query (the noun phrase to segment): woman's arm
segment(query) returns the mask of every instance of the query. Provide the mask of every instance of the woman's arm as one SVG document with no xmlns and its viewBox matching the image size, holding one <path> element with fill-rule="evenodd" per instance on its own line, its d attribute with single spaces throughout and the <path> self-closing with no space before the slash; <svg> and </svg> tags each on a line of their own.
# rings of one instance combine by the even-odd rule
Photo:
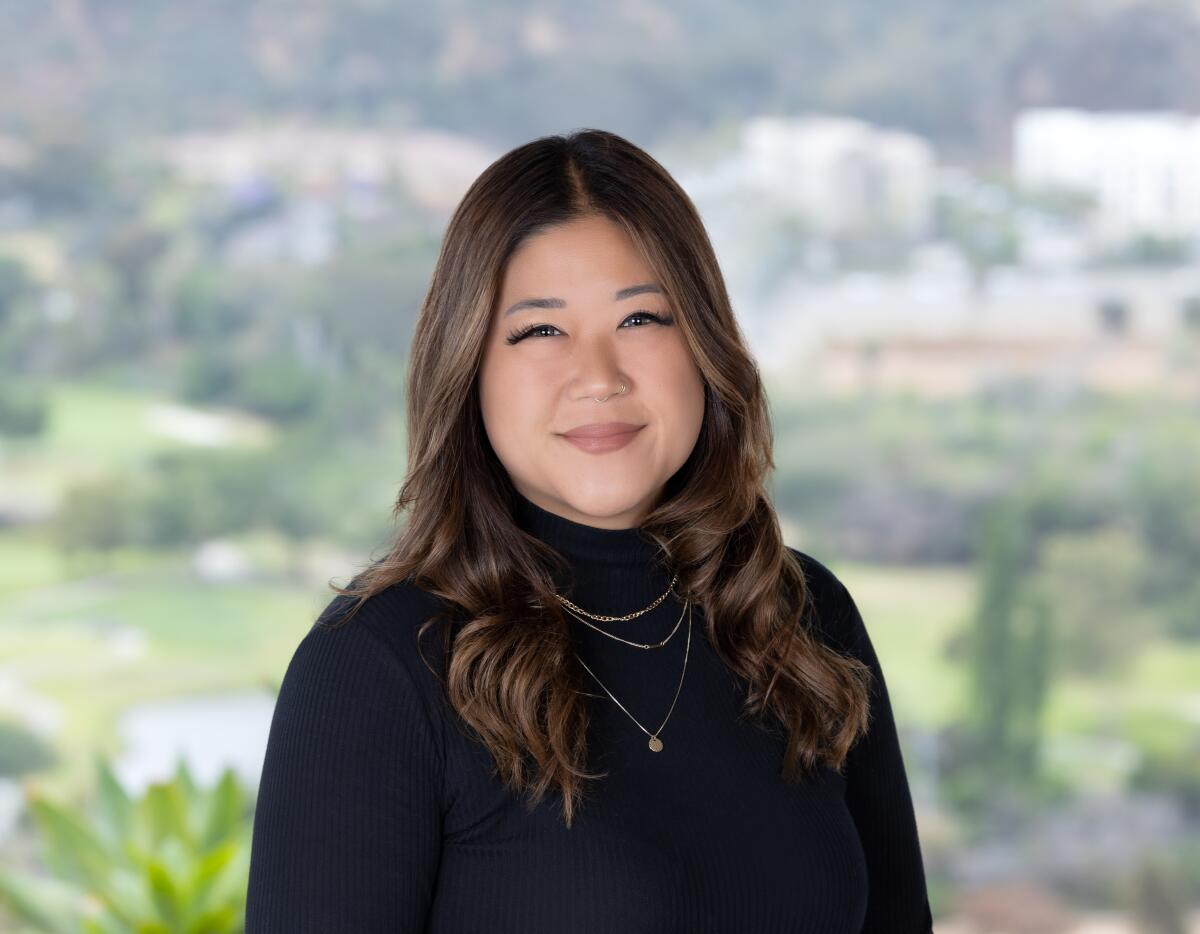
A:
<svg viewBox="0 0 1200 934">
<path fill-rule="evenodd" d="M 932 931 L 932 920 L 914 811 L 891 705 L 883 672 L 861 615 L 848 590 L 839 580 L 836 588 L 844 603 L 841 631 L 845 633 L 848 645 L 855 657 L 869 665 L 873 675 L 870 703 L 870 727 L 848 754 L 846 766 L 846 802 L 858 830 L 868 865 L 868 907 L 862 930 L 863 934 L 927 934 Z"/>
<path fill-rule="evenodd" d="M 300 642 L 284 676 L 274 710 L 254 817 L 245 929 L 248 934 L 403 934 L 423 932 L 435 885 L 441 845 L 442 758 L 439 741 L 408 669 L 392 648 L 363 619 L 372 609 L 366 604 L 347 622 L 330 629 L 319 621 Z"/>
</svg>

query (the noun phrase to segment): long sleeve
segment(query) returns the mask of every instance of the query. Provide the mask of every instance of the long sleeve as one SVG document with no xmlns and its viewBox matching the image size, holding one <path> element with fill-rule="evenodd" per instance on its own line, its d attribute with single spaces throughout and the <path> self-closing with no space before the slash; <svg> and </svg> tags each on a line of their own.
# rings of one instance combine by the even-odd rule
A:
<svg viewBox="0 0 1200 934">
<path fill-rule="evenodd" d="M 850 649 L 855 657 L 868 664 L 873 674 L 869 730 L 850 751 L 846 768 L 846 801 L 860 835 L 868 868 L 868 907 L 861 934 L 927 934 L 932 931 L 932 919 L 913 805 L 884 674 L 858 608 L 845 586 L 838 580 L 838 591 L 845 603 L 843 624 Z"/>
<path fill-rule="evenodd" d="M 371 609 L 365 605 L 359 614 L 335 629 L 317 623 L 300 642 L 282 680 L 271 724 L 254 817 L 245 928 L 247 934 L 400 934 L 423 931 L 434 891 L 441 849 L 441 796 L 443 757 L 440 741 L 409 670 L 393 648 L 360 617 Z"/>
</svg>

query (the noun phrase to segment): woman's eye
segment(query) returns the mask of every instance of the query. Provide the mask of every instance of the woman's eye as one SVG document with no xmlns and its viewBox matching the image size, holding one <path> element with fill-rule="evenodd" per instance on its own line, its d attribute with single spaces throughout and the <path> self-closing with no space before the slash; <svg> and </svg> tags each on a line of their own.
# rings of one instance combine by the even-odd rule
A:
<svg viewBox="0 0 1200 934">
<path fill-rule="evenodd" d="M 507 338 L 507 343 L 511 345 L 516 343 L 536 332 L 548 329 L 558 330 L 551 325 L 532 325 L 518 331 L 510 333 Z"/>
<path fill-rule="evenodd" d="M 635 312 L 625 319 L 627 321 L 633 318 L 641 318 L 650 320 L 662 324 L 666 324 L 670 322 L 663 317 L 654 313 L 639 311 L 640 312 Z"/>
<path fill-rule="evenodd" d="M 555 326 L 548 324 L 534 324 L 514 332 L 509 333 L 506 339 L 508 344 L 514 344 L 538 332 L 549 330 L 558 331 Z M 674 319 L 669 315 L 662 315 L 646 311 L 636 311 L 627 316 L 623 323 L 636 318 L 646 319 L 661 325 L 671 325 Z M 643 325 L 639 325 L 632 329 L 643 327 Z"/>
</svg>

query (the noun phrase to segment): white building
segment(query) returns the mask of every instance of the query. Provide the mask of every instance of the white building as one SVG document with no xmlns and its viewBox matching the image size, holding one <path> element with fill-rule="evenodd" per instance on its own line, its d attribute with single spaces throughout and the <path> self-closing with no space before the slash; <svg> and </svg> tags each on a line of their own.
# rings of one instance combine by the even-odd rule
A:
<svg viewBox="0 0 1200 934">
<path fill-rule="evenodd" d="M 1019 184 L 1030 189 L 1070 189 L 1092 195 L 1098 204 L 1091 232 L 1100 243 L 1117 244 L 1141 234 L 1192 239 L 1200 236 L 1200 117 L 1174 112 L 1093 112 L 1062 108 L 1037 108 L 1019 113 L 1013 127 L 1014 176 Z"/>
<path fill-rule="evenodd" d="M 760 117 L 748 121 L 743 128 L 740 158 L 743 179 L 769 195 L 770 200 L 788 205 L 808 220 L 819 232 L 834 235 L 853 235 L 883 230 L 916 237 L 927 232 L 931 219 L 935 184 L 935 154 L 929 142 L 909 132 L 883 129 L 854 118 L 818 115 L 800 118 Z"/>
</svg>

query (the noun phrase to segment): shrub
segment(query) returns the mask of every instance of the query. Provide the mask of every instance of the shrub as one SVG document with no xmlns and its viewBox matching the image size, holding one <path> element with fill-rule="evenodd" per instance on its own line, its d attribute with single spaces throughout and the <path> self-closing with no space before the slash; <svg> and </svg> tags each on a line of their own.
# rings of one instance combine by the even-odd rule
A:
<svg viewBox="0 0 1200 934">
<path fill-rule="evenodd" d="M 252 822 L 247 807 L 248 797 L 229 768 L 210 790 L 198 789 L 182 761 L 171 781 L 152 784 L 138 800 L 123 790 L 104 759 L 97 759 L 98 789 L 94 812 L 88 813 L 30 795 L 30 810 L 39 833 L 43 860 L 51 876 L 0 868 L 0 901 L 14 916 L 37 931 L 58 934 L 237 934 L 243 932 Z"/>
</svg>

